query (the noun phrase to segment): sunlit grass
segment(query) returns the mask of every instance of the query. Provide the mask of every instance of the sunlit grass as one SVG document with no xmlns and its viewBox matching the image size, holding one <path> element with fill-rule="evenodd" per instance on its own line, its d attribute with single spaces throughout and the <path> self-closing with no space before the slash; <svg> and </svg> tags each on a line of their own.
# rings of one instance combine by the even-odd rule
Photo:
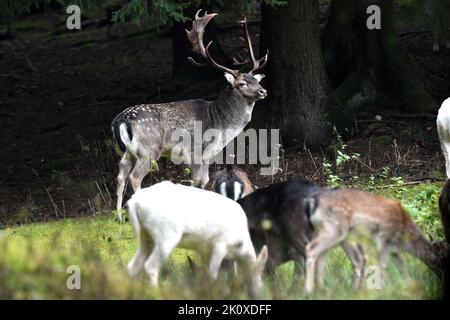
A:
<svg viewBox="0 0 450 320">
<path fill-rule="evenodd" d="M 0 298 L 5 299 L 95 299 L 189 299 L 248 298 L 243 287 L 242 281 L 221 281 L 213 285 L 206 276 L 206 266 L 195 252 L 177 248 L 171 256 L 162 273 L 159 289 L 151 289 L 144 275 L 136 280 L 129 279 L 126 274 L 126 266 L 136 250 L 138 242 L 134 235 L 130 224 L 115 223 L 111 215 L 107 214 L 89 218 L 69 219 L 37 224 L 29 224 L 0 231 Z M 290 262 L 283 265 L 278 269 L 275 279 L 266 276 L 263 298 L 276 299 L 420 299 L 439 298 L 440 294 L 439 280 L 421 262 L 405 254 L 410 280 L 403 279 L 395 267 L 390 265 L 386 285 L 381 289 L 368 290 L 367 286 L 358 291 L 351 290 L 352 275 L 350 262 L 339 247 L 332 251 L 327 260 L 325 279 L 326 290 L 318 291 L 311 297 L 306 297 L 303 292 L 304 275 L 298 279 L 293 277 L 294 264 Z M 390 197 L 401 199 L 404 205 L 410 208 L 415 219 L 422 219 L 419 226 L 428 233 L 433 233 L 439 223 L 436 202 L 439 186 L 431 184 L 424 184 L 416 187 L 383 189 L 382 193 Z M 66 271 L 69 265 L 78 265 L 81 271 L 81 290 L 68 290 L 65 284 L 69 275 Z M 376 261 L 373 246 L 368 240 L 363 240 L 369 256 L 369 265 L 376 265 Z M 200 272 L 194 275 L 187 262 L 187 255 L 193 257 L 200 265 Z M 421 218 L 419 212 L 425 210 L 430 213 Z"/>
</svg>

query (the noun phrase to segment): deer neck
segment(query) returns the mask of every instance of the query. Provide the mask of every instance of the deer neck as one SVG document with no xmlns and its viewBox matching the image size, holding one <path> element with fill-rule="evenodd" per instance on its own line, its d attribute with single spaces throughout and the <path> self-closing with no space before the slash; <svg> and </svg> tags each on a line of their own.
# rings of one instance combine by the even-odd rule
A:
<svg viewBox="0 0 450 320">
<path fill-rule="evenodd" d="M 443 265 L 442 256 L 441 252 L 439 252 L 439 248 L 431 243 L 418 229 L 414 224 L 409 227 L 410 240 L 409 244 L 406 249 L 414 256 L 415 256 L 421 260 L 437 274 L 438 276 L 441 275 Z"/>
<path fill-rule="evenodd" d="M 212 102 L 209 108 L 205 109 L 206 114 L 204 118 L 206 120 L 208 128 L 223 129 L 235 129 L 240 131 L 250 122 L 253 109 L 255 102 L 244 97 L 234 89 L 226 88 L 219 96 L 216 100 Z"/>
</svg>

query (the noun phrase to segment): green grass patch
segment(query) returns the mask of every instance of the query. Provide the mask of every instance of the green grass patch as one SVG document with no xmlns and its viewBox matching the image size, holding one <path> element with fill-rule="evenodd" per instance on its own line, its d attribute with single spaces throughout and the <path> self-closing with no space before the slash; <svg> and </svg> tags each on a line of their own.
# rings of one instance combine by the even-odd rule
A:
<svg viewBox="0 0 450 320">
<path fill-rule="evenodd" d="M 161 273 L 159 289 L 151 289 L 145 275 L 132 281 L 126 274 L 126 266 L 136 250 L 138 243 L 129 224 L 120 224 L 114 221 L 112 215 L 102 215 L 90 218 L 68 219 L 44 223 L 29 224 L 0 230 L 0 299 L 217 299 L 237 299 L 248 298 L 243 287 L 243 280 L 227 280 L 225 275 L 216 283 L 211 283 L 206 275 L 206 264 L 196 252 L 180 249 L 175 250 Z M 366 284 L 361 290 L 355 291 L 351 288 L 352 273 L 350 263 L 340 248 L 335 248 L 328 257 L 325 276 L 326 289 L 315 293 L 312 297 L 306 297 L 303 292 L 304 275 L 297 279 L 294 275 L 294 266 L 291 261 L 279 267 L 275 278 L 266 277 L 263 298 L 276 299 L 424 299 L 439 298 L 441 293 L 440 283 L 433 273 L 419 261 L 405 254 L 410 279 L 403 279 L 393 264 L 389 266 L 386 285 L 381 289 L 369 289 Z M 442 238 L 442 228 L 438 219 L 437 198 L 440 189 L 438 185 L 425 183 L 414 187 L 397 187 L 376 191 L 389 197 L 400 199 L 424 232 L 438 238 Z M 71 290 L 67 288 L 67 281 L 72 273 L 68 271 L 69 266 L 79 266 L 81 273 L 81 290 Z M 373 244 L 368 240 L 363 240 L 369 259 L 369 265 L 376 265 L 376 261 Z M 186 260 L 189 254 L 199 265 L 200 272 L 193 273 Z M 368 281 L 374 276 L 369 270 Z"/>
</svg>

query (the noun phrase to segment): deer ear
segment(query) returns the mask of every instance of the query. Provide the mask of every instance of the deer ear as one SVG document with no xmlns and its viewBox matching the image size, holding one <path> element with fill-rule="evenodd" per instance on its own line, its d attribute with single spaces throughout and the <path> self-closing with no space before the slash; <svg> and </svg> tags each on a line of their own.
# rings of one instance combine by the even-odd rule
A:
<svg viewBox="0 0 450 320">
<path fill-rule="evenodd" d="M 257 258 L 258 264 L 263 270 L 268 259 L 268 250 L 266 245 L 264 245 L 259 254 Z"/>
<path fill-rule="evenodd" d="M 231 74 L 227 72 L 224 73 L 224 74 L 227 81 L 230 85 L 234 86 L 235 77 Z"/>
<path fill-rule="evenodd" d="M 258 84 L 264 77 L 265 79 L 265 75 L 263 74 L 256 74 L 255 76 L 254 74 L 254 78 L 258 81 Z"/>
</svg>

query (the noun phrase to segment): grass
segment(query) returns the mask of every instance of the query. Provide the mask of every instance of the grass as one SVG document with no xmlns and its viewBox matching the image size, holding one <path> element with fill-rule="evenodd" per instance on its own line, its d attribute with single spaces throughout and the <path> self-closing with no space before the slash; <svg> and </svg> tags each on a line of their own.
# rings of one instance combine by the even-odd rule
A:
<svg viewBox="0 0 450 320">
<path fill-rule="evenodd" d="M 238 299 L 247 298 L 241 280 L 228 281 L 224 278 L 216 283 L 210 283 L 206 275 L 205 263 L 193 252 L 181 249 L 175 250 L 163 270 L 159 289 L 151 289 L 144 275 L 136 280 L 129 279 L 125 272 L 127 264 L 135 252 L 138 243 L 129 224 L 122 225 L 114 222 L 110 213 L 94 217 L 74 219 L 67 219 L 44 223 L 29 224 L 0 230 L 0 299 L 200 299 Z M 339 247 L 333 250 L 327 261 L 326 272 L 326 290 L 318 291 L 313 297 L 306 297 L 303 293 L 304 277 L 293 279 L 293 263 L 286 263 L 279 268 L 275 279 L 266 278 L 263 298 L 276 299 L 421 299 L 439 298 L 441 288 L 438 280 L 421 262 L 409 256 L 405 256 L 410 276 L 409 280 L 402 279 L 393 265 L 389 266 L 387 283 L 383 288 L 370 290 L 366 287 L 358 291 L 351 290 L 351 265 L 341 250 Z M 414 187 L 396 187 L 380 190 L 388 197 L 399 198 L 408 209 L 423 231 L 439 238 L 443 235 L 439 226 L 436 199 L 440 189 L 438 185 L 425 183 Z M 81 273 L 81 290 L 68 290 L 66 283 L 71 273 L 67 273 L 67 268 L 72 265 L 79 266 Z M 198 262 L 202 272 L 193 273 L 187 262 L 187 255 L 193 256 Z M 367 242 L 366 246 L 369 254 L 369 265 L 375 265 L 373 246 Z M 374 278 L 374 274 L 369 274 L 369 281 Z"/>
</svg>

